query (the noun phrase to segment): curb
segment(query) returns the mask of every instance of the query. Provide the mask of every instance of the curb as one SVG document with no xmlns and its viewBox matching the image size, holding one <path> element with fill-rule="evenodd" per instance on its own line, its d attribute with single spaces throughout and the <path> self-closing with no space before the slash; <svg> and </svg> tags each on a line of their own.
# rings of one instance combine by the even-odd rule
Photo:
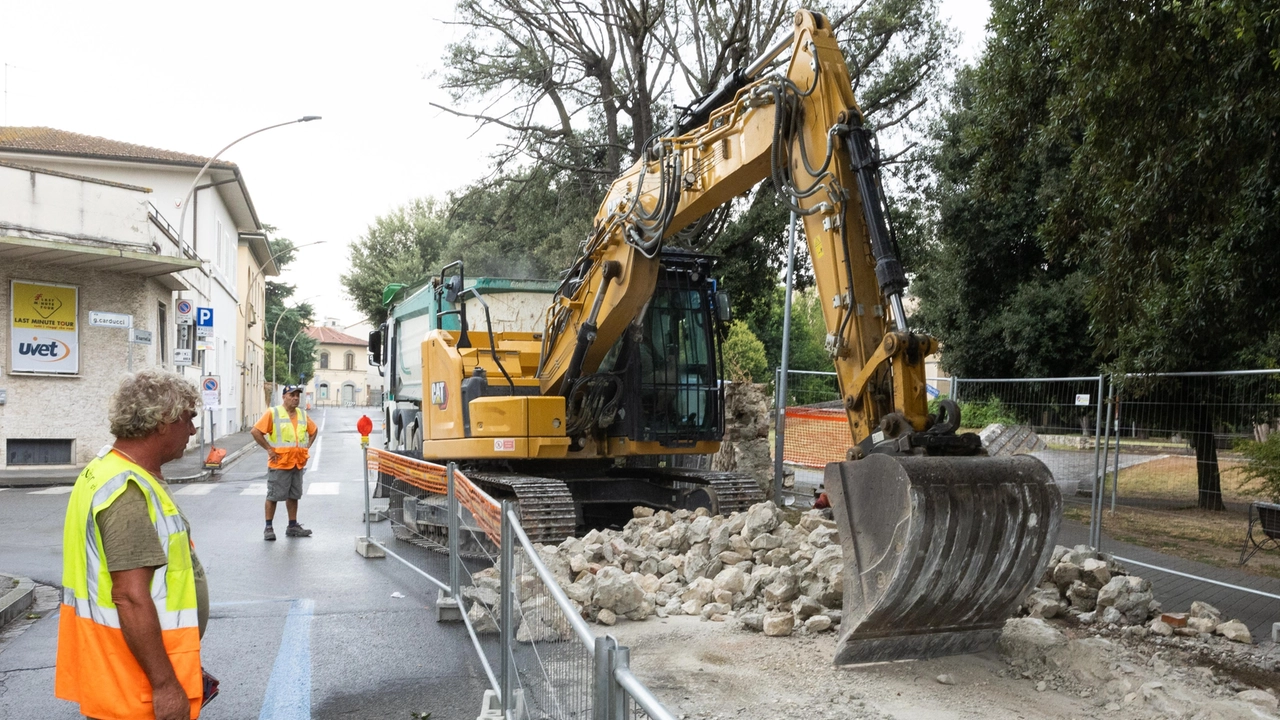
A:
<svg viewBox="0 0 1280 720">
<path fill-rule="evenodd" d="M 213 469 L 203 469 L 197 474 L 171 478 L 167 478 L 167 482 L 173 484 L 182 484 L 198 482 L 202 481 L 211 477 L 213 473 Z M 256 443 L 251 442 L 230 453 L 224 458 L 219 469 L 225 469 L 255 447 L 257 447 Z"/>
<path fill-rule="evenodd" d="M 18 583 L 10 589 L 0 590 L 0 629 L 10 622 L 22 616 L 33 604 L 35 583 L 29 578 L 0 575 L 0 584 L 4 584 L 11 579 Z"/>
</svg>

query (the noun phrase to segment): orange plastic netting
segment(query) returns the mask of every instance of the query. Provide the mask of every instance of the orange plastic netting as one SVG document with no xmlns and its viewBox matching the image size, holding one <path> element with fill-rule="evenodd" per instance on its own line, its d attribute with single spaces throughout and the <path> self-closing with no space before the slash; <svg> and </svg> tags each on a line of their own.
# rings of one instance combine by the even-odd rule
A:
<svg viewBox="0 0 1280 720">
<path fill-rule="evenodd" d="M 447 467 L 371 447 L 368 451 L 368 464 L 370 471 L 385 474 L 418 488 L 437 495 L 448 495 Z M 477 523 L 494 543 L 501 543 L 501 505 L 460 472 L 455 472 L 455 490 L 459 503 L 468 509 Z"/>
<path fill-rule="evenodd" d="M 824 467 L 827 463 L 845 461 L 847 449 L 853 444 L 847 414 L 842 409 L 824 408 L 787 407 L 785 411 L 784 446 L 784 462 L 813 467 Z"/>
</svg>

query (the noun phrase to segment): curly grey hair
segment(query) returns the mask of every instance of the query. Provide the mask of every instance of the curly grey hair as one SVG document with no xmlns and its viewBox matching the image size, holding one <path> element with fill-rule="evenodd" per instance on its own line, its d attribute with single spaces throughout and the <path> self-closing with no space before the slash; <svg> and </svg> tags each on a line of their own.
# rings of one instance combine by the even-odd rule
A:
<svg viewBox="0 0 1280 720">
<path fill-rule="evenodd" d="M 178 420 L 185 412 L 195 409 L 201 400 L 196 387 L 181 376 L 164 370 L 152 368 L 144 370 L 126 377 L 111 398 L 109 409 L 110 432 L 118 438 L 139 438 L 152 434 L 160 425 Z"/>
</svg>

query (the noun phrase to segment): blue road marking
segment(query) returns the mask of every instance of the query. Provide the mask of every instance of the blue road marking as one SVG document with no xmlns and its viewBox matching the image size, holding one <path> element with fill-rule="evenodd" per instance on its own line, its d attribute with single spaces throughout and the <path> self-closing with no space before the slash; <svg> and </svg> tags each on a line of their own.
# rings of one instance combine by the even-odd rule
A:
<svg viewBox="0 0 1280 720">
<path fill-rule="evenodd" d="M 309 599 L 293 600 L 285 622 L 281 644 L 268 683 L 258 720 L 309 720 L 311 716 L 311 676 L 310 631 L 315 601 Z"/>
</svg>

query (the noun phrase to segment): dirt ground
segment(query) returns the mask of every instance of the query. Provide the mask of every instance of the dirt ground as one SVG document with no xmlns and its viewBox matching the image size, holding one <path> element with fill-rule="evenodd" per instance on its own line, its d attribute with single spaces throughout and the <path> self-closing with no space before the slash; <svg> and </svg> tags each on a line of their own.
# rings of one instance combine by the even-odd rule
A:
<svg viewBox="0 0 1280 720">
<path fill-rule="evenodd" d="M 621 623 L 607 631 L 631 649 L 632 669 L 675 715 L 685 720 L 706 720 L 800 718 L 818 720 L 944 720 L 953 718 L 1066 719 L 1187 718 L 1197 720 L 1228 720 L 1277 717 L 1274 691 L 1280 688 L 1274 649 L 1199 642 L 1193 639 L 1136 638 L 1115 633 L 1106 638 L 1055 622 L 1050 625 L 1065 636 L 1064 644 L 1047 653 L 1015 651 L 1009 656 L 995 649 L 976 655 L 847 667 L 832 666 L 838 635 L 833 632 L 777 638 L 743 630 L 734 621 L 710 622 L 687 616 Z"/>
</svg>

